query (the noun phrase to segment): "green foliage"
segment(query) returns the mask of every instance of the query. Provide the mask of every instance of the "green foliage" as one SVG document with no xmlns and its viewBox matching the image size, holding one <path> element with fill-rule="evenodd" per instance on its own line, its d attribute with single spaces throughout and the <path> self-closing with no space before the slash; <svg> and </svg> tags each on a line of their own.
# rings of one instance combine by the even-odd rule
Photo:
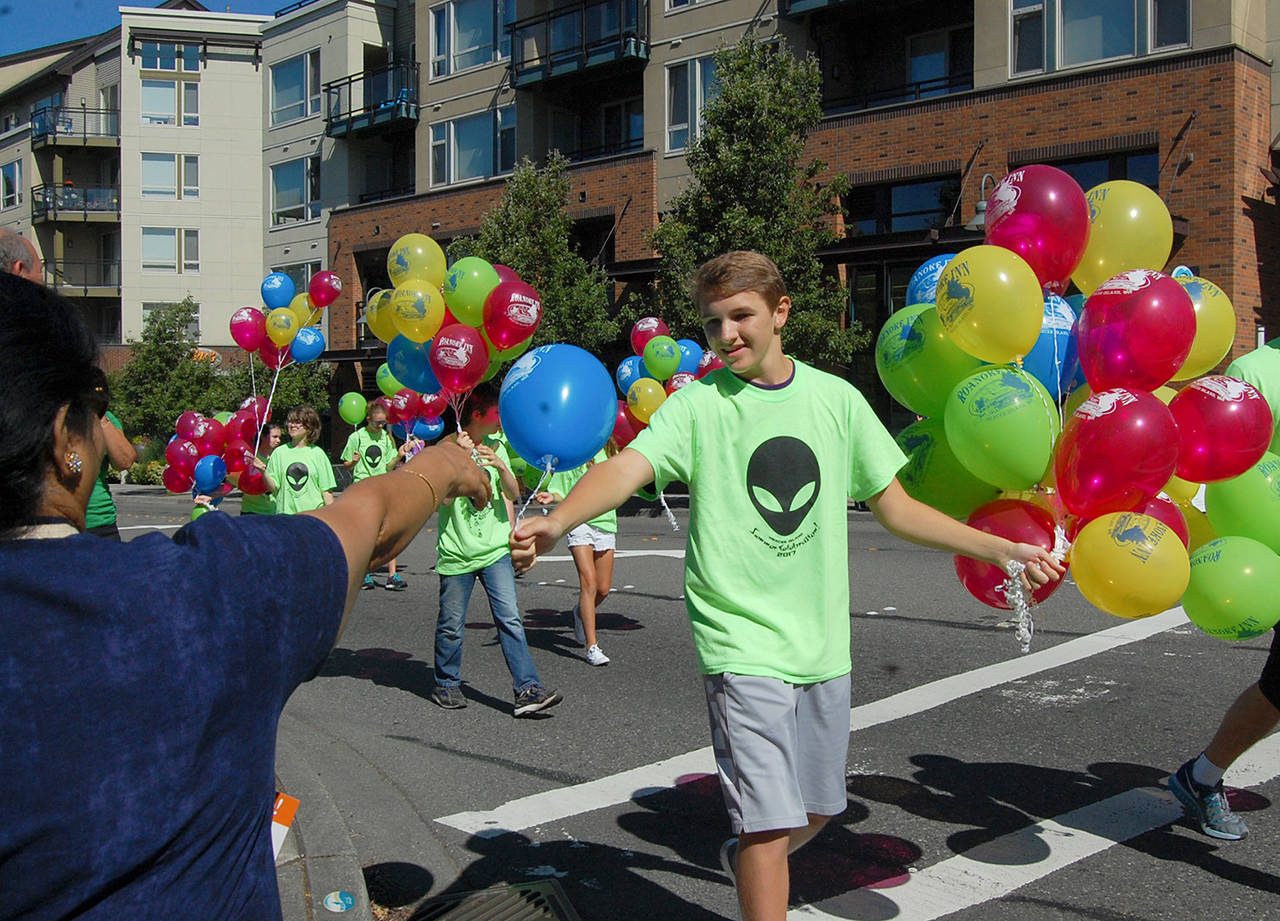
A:
<svg viewBox="0 0 1280 921">
<path fill-rule="evenodd" d="M 652 236 L 660 261 L 656 287 L 658 313 L 677 336 L 700 337 L 695 310 L 688 293 L 688 281 L 699 264 L 728 250 L 749 249 L 762 252 L 778 263 L 792 300 L 791 316 L 783 335 L 787 352 L 807 361 L 843 366 L 870 338 L 859 326 L 842 330 L 839 324 L 846 311 L 846 294 L 837 279 L 823 273 L 816 251 L 838 239 L 830 223 L 848 183 L 843 176 L 820 188 L 815 179 L 825 167 L 820 161 L 802 162 L 806 134 L 821 118 L 821 80 L 819 63 L 811 56 L 799 59 L 788 51 L 747 37 L 734 47 L 723 48 L 715 55 L 717 93 L 704 108 L 702 125 L 687 157 L 692 177 Z M 629 318 L 654 309 L 637 301 L 628 305 Z"/>
<path fill-rule="evenodd" d="M 305 404 L 312 405 L 323 417 L 330 402 L 328 387 L 331 376 L 331 366 L 322 362 L 311 362 L 304 364 L 290 364 L 280 371 L 272 398 L 272 419 L 281 422 L 289 409 Z M 214 410 L 236 410 L 242 401 L 255 392 L 262 396 L 270 396 L 276 372 L 263 364 L 256 354 L 251 354 L 247 362 L 219 375 L 210 399 Z"/>
<path fill-rule="evenodd" d="M 517 165 L 498 205 L 485 215 L 477 238 L 457 238 L 447 250 L 451 261 L 471 254 L 510 267 L 539 292 L 543 303 L 543 318 L 533 340 L 533 346 L 566 341 L 596 353 L 612 343 L 618 335 L 618 325 L 609 312 L 611 283 L 599 265 L 593 265 L 574 249 L 570 240 L 573 223 L 565 209 L 570 189 L 566 159 L 554 151 L 541 169 L 526 158 Z"/>
</svg>

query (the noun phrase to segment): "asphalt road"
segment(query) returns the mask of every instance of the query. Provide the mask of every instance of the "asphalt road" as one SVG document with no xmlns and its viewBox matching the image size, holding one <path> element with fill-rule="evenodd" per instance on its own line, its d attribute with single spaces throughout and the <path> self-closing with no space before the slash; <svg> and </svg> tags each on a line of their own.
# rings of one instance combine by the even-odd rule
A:
<svg viewBox="0 0 1280 921">
<path fill-rule="evenodd" d="M 854 670 L 847 809 L 814 843 L 791 859 L 794 918 L 1014 921 L 1280 918 L 1280 880 L 1274 864 L 1280 825 L 1269 806 L 1280 789 L 1280 735 L 1264 742 L 1237 774 L 1233 801 L 1253 831 L 1243 843 L 1210 841 L 1181 822 L 1163 778 L 1205 743 L 1229 701 L 1258 675 L 1270 637 L 1233 645 L 1201 635 L 1176 613 L 1138 622 L 1119 621 L 1090 607 L 1069 582 L 1039 610 L 1031 655 L 1020 654 L 1005 613 L 983 607 L 960 588 L 947 555 L 907 545 L 885 533 L 867 512 L 850 514 Z M 297 690 L 283 720 L 340 810 L 378 906 L 412 906 L 428 895 L 546 877 L 557 878 L 583 919 L 704 919 L 736 917 L 736 902 L 716 858 L 728 824 L 711 771 L 704 703 L 681 598 L 684 532 L 674 533 L 660 514 L 622 517 L 613 596 L 602 606 L 599 636 L 612 664 L 594 669 L 580 659 L 568 620 L 577 585 L 567 550 L 559 549 L 518 583 L 530 644 L 544 683 L 567 698 L 543 720 L 512 719 L 511 688 L 481 590 L 472 598 L 463 666 L 469 708 L 446 712 L 430 704 L 432 641 L 437 602 L 433 522 L 404 555 L 407 592 L 366 591 L 321 675 Z M 189 506 L 182 500 L 127 486 L 117 492 L 126 538 L 184 522 Z"/>
</svg>

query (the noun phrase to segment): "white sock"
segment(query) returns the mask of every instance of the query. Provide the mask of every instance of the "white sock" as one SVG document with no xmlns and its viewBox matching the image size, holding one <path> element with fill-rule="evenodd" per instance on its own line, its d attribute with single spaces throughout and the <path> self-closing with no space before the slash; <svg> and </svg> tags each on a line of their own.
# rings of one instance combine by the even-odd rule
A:
<svg viewBox="0 0 1280 921">
<path fill-rule="evenodd" d="M 1222 779 L 1226 769 L 1215 765 L 1202 753 L 1193 764 L 1191 771 L 1192 779 L 1198 784 L 1208 787 L 1215 787 Z"/>
</svg>

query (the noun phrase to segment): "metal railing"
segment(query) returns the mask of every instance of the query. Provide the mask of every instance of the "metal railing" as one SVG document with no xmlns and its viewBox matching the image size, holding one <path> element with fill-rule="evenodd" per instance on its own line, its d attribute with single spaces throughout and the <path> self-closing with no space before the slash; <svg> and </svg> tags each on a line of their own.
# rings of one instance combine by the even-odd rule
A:
<svg viewBox="0 0 1280 921">
<path fill-rule="evenodd" d="M 506 28 L 512 37 L 511 66 L 513 77 L 517 83 L 626 58 L 646 59 L 648 55 L 648 0 L 581 0 L 577 3 L 557 8 L 543 14 L 513 23 Z"/>
<path fill-rule="evenodd" d="M 48 140 L 85 140 L 89 138 L 109 138 L 118 140 L 120 135 L 119 109 L 94 109 L 83 107 L 61 106 L 43 106 L 32 111 L 31 119 L 31 134 L 33 141 Z"/>
<path fill-rule="evenodd" d="M 823 109 L 827 113 L 865 109 L 923 100 L 973 89 L 973 73 L 964 73 L 945 77 L 905 84 L 894 88 L 866 92 L 823 100 Z"/>
<path fill-rule="evenodd" d="M 326 128 L 364 116 L 372 116 L 372 124 L 378 124 L 383 115 L 389 120 L 395 118 L 417 118 L 419 94 L 419 65 L 415 62 L 398 62 L 379 69 L 357 73 L 324 85 Z"/>
<path fill-rule="evenodd" d="M 48 217 L 55 219 L 65 215 L 80 215 L 85 218 L 90 213 L 114 213 L 118 215 L 120 211 L 120 190 L 118 186 L 86 187 L 67 185 L 46 184 L 32 187 L 31 194 L 32 218 L 37 219 Z"/>
<path fill-rule="evenodd" d="M 643 138 L 631 138 L 608 144 L 589 147 L 578 148 L 572 151 L 562 151 L 568 160 L 575 163 L 639 150 L 643 148 Z"/>
<path fill-rule="evenodd" d="M 121 284 L 121 262 L 117 260 L 66 261 L 60 260 L 46 262 L 46 282 L 56 290 L 79 289 L 86 293 L 91 288 L 113 288 L 119 291 Z"/>
<path fill-rule="evenodd" d="M 410 185 L 366 192 L 359 194 L 358 203 L 362 204 L 396 198 L 411 196 L 416 193 L 415 185 Z"/>
</svg>

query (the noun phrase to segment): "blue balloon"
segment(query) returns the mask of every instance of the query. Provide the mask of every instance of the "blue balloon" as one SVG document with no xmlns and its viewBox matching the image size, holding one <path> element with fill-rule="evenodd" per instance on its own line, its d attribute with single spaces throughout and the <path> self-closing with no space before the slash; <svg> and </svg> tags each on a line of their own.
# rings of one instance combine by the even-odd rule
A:
<svg viewBox="0 0 1280 921">
<path fill-rule="evenodd" d="M 1079 366 L 1076 342 L 1073 332 L 1077 316 L 1067 301 L 1055 295 L 1048 295 L 1045 299 L 1041 333 L 1035 345 L 1023 360 L 1023 369 L 1035 377 L 1058 403 L 1072 388 L 1072 380 Z"/>
<path fill-rule="evenodd" d="M 282 272 L 272 272 L 264 280 L 261 287 L 261 294 L 264 304 L 270 309 L 274 309 L 289 306 L 296 294 L 294 282 L 289 276 Z"/>
<path fill-rule="evenodd" d="M 206 455 L 198 460 L 194 469 L 194 483 L 198 491 L 203 494 L 211 494 L 223 483 L 227 475 L 226 465 L 222 458 L 216 455 Z"/>
<path fill-rule="evenodd" d="M 646 377 L 652 377 L 640 356 L 630 356 L 622 361 L 619 365 L 615 376 L 615 380 L 622 395 L 626 397 L 632 384 L 638 379 Z"/>
<path fill-rule="evenodd" d="M 315 327 L 304 327 L 298 330 L 293 341 L 290 346 L 290 352 L 294 360 L 299 363 L 306 363 L 314 360 L 322 354 L 325 348 L 325 338 L 319 329 Z"/>
<path fill-rule="evenodd" d="M 598 359 L 580 347 L 564 344 L 553 344 L 532 350 L 517 360 L 506 373 L 499 396 L 499 413 L 503 431 L 512 448 L 526 462 L 543 470 L 549 462 L 556 473 L 584 465 L 603 447 L 612 433 L 618 409 L 608 372 Z"/>
<path fill-rule="evenodd" d="M 1078 341 L 1073 329 L 1072 339 L 1076 349 L 1077 362 L 1075 371 L 1070 381 L 1070 389 L 1074 390 L 1075 388 L 1087 385 L 1087 380 L 1084 374 L 1082 365 L 1078 363 Z M 1086 299 L 1085 295 L 1078 293 L 1064 298 L 1078 318 L 1083 310 Z"/>
<path fill-rule="evenodd" d="M 675 373 L 685 372 L 696 373 L 704 351 L 702 346 L 694 340 L 688 339 L 678 339 L 677 343 L 681 352 L 681 358 L 680 363 Z"/>
<path fill-rule="evenodd" d="M 956 254 L 949 253 L 932 257 L 915 270 L 909 281 L 906 293 L 906 305 L 925 303 L 936 304 L 936 291 L 938 279 L 943 270 Z"/>
<path fill-rule="evenodd" d="M 387 364 L 394 378 L 406 387 L 420 393 L 433 394 L 441 390 L 441 385 L 431 368 L 428 358 L 432 340 L 422 343 L 417 343 L 402 336 L 397 336 L 387 346 Z"/>
<path fill-rule="evenodd" d="M 394 436 L 402 441 L 407 437 L 406 430 L 402 423 L 392 423 L 389 427 Z"/>
<path fill-rule="evenodd" d="M 444 423 L 440 418 L 434 419 L 416 419 L 413 427 L 412 434 L 416 437 L 428 442 L 433 441 L 441 436 L 444 430 Z"/>
</svg>

